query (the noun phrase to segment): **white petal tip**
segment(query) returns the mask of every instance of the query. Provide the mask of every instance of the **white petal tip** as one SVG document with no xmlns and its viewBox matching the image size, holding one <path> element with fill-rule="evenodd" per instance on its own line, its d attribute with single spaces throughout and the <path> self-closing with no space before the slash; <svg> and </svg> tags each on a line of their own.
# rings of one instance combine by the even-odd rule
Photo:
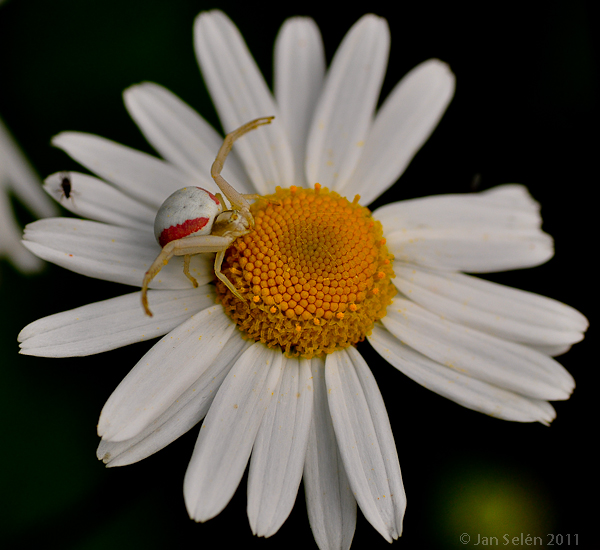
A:
<svg viewBox="0 0 600 550">
<path fill-rule="evenodd" d="M 148 87 L 153 85 L 153 83 L 145 81 L 144 81 L 134 84 L 133 84 L 126 88 L 122 92 L 124 96 L 129 95 L 132 91 Z"/>
<path fill-rule="evenodd" d="M 215 510 L 211 508 L 211 503 L 204 501 L 198 493 L 197 487 L 192 487 L 187 476 L 184 479 L 184 485 L 183 489 L 184 497 L 184 502 L 190 519 L 198 523 L 203 523 L 211 519 L 220 513 L 222 509 Z"/>
<path fill-rule="evenodd" d="M 391 544 L 391 543 L 399 537 L 395 536 L 394 537 L 395 532 L 392 534 L 388 532 L 385 532 L 379 531 L 380 533 L 387 542 Z"/>
<path fill-rule="evenodd" d="M 192 506 L 186 501 L 186 506 L 190 519 L 198 523 L 203 523 L 217 516 L 222 510 L 219 510 L 215 512 L 211 510 L 200 510 L 201 504 L 194 506 L 195 510 L 191 510 Z"/>
<path fill-rule="evenodd" d="M 451 78 L 454 82 L 455 76 L 449 64 L 441 59 L 435 58 L 431 58 L 419 64 L 422 70 L 436 71 Z"/>
<path fill-rule="evenodd" d="M 68 132 L 62 132 L 52 137 L 50 142 L 52 146 L 60 148 L 62 148 L 62 144 L 67 136 L 68 136 Z"/>
<path fill-rule="evenodd" d="M 387 25 L 387 21 L 385 18 L 372 13 L 368 13 L 361 17 L 355 25 L 378 24 L 382 24 Z"/>
<path fill-rule="evenodd" d="M 110 425 L 106 430 L 100 431 L 100 426 L 98 429 L 98 434 L 104 441 L 111 442 L 115 443 L 120 442 L 133 437 L 138 433 L 131 435 L 127 434 L 123 435 L 124 431 L 116 432 L 110 429 Z"/>
<path fill-rule="evenodd" d="M 106 466 L 109 463 L 112 457 L 111 453 L 109 452 L 107 452 L 102 455 L 98 454 L 97 455 L 98 460 L 101 460 Z"/>
<path fill-rule="evenodd" d="M 388 23 L 385 18 L 372 14 L 366 14 L 360 19 L 358 21 L 349 32 L 347 36 L 351 35 L 351 33 L 363 32 L 381 35 L 380 36 L 381 38 L 389 43 L 390 37 L 390 32 Z"/>
<path fill-rule="evenodd" d="M 207 23 L 211 20 L 216 19 L 224 19 L 228 20 L 229 19 L 221 10 L 215 9 L 213 10 L 203 11 L 199 13 L 195 20 L 195 25 Z"/>
<path fill-rule="evenodd" d="M 132 100 L 134 95 L 146 92 L 150 92 L 154 90 L 158 90 L 162 89 L 162 87 L 153 82 L 147 81 L 143 81 L 136 84 L 131 85 L 123 90 L 122 94 L 124 101 L 126 105 Z"/>
<path fill-rule="evenodd" d="M 101 414 L 97 429 L 97 433 L 104 441 L 116 443 L 130 439 L 138 435 L 146 426 L 140 422 L 133 421 L 126 425 L 113 424 L 109 420 L 105 420 Z"/>
</svg>

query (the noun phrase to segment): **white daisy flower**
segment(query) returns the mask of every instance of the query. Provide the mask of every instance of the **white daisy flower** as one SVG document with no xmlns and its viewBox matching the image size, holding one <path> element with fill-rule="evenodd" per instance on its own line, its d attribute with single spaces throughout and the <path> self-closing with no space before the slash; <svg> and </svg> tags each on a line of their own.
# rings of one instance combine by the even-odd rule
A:
<svg viewBox="0 0 600 550">
<path fill-rule="evenodd" d="M 189 270 L 200 286 L 195 289 L 183 273 L 181 256 L 173 258 L 150 283 L 149 301 L 154 317 L 144 315 L 137 292 L 40 319 L 21 331 L 21 353 L 50 357 L 85 356 L 163 335 L 125 378 L 106 403 L 100 416 L 98 457 L 109 466 L 123 466 L 146 458 L 204 420 L 185 478 L 184 495 L 189 515 L 202 522 L 219 514 L 231 499 L 249 462 L 248 515 L 254 535 L 272 536 L 288 517 L 303 478 L 310 525 L 320 548 L 348 548 L 354 535 L 357 503 L 366 518 L 389 542 L 400 536 L 406 502 L 395 443 L 380 391 L 371 370 L 354 345 L 366 338 L 388 362 L 421 384 L 469 408 L 506 420 L 550 423 L 556 414 L 548 401 L 568 399 L 575 382 L 553 357 L 580 340 L 588 322 L 579 312 L 554 300 L 465 275 L 535 266 L 553 256 L 552 238 L 542 232 L 539 206 L 521 185 L 506 185 L 473 195 L 445 195 L 390 204 L 371 213 L 365 207 L 394 183 L 437 124 L 452 97 L 455 79 L 447 65 L 435 59 L 420 64 L 396 86 L 379 110 L 375 110 L 387 62 L 390 35 L 385 20 L 369 14 L 358 21 L 343 40 L 326 75 L 321 34 L 312 19 L 294 18 L 284 23 L 275 44 L 275 98 L 271 94 L 236 27 L 222 12 L 207 12 L 195 20 L 195 45 L 200 67 L 225 129 L 229 132 L 256 117 L 275 115 L 274 122 L 242 137 L 225 163 L 224 176 L 239 192 L 268 196 L 252 205 L 255 228 L 229 247 L 222 270 L 244 299 L 240 300 L 221 282 L 214 286 L 213 258 L 206 254 L 193 255 Z M 38 256 L 85 275 L 137 286 L 161 249 L 154 239 L 153 222 L 160 205 L 174 190 L 192 185 L 219 192 L 208 171 L 223 140 L 198 114 L 163 87 L 148 82 L 125 90 L 125 103 L 132 117 L 164 161 L 93 135 L 69 132 L 58 135 L 52 142 L 99 177 L 71 173 L 76 199 L 66 206 L 95 221 L 61 218 L 38 221 L 26 227 L 25 245 Z M 60 192 L 60 176 L 49 176 L 45 186 L 52 195 Z"/>
<path fill-rule="evenodd" d="M 34 214 L 38 217 L 46 217 L 56 215 L 58 211 L 55 206 L 42 191 L 40 180 L 0 118 L 0 258 L 5 257 L 18 269 L 26 274 L 40 270 L 43 264 L 38 258 L 25 248 L 21 242 L 21 229 L 11 207 L 9 199 L 9 193 L 13 194 Z"/>
</svg>

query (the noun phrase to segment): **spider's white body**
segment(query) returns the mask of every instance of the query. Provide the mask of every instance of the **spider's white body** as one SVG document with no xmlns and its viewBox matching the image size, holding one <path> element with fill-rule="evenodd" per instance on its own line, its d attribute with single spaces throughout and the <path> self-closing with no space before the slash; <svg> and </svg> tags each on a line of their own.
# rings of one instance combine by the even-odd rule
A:
<svg viewBox="0 0 600 550">
<path fill-rule="evenodd" d="M 210 235 L 215 219 L 223 210 L 223 203 L 214 195 L 201 187 L 186 187 L 176 191 L 165 200 L 158 211 L 155 219 L 154 230 L 155 236 L 159 244 L 163 247 L 169 242 L 181 238 L 191 236 Z"/>
</svg>

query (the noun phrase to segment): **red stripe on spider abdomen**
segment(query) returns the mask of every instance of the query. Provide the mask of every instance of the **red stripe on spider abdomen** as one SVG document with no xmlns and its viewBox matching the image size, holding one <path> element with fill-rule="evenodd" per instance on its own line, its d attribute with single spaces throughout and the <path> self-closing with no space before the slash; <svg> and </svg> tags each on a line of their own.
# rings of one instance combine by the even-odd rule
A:
<svg viewBox="0 0 600 550">
<path fill-rule="evenodd" d="M 204 228 L 210 219 L 206 217 L 200 217 L 195 219 L 187 220 L 181 224 L 169 227 L 163 230 L 159 238 L 159 243 L 162 248 L 169 242 L 191 235 Z"/>
</svg>

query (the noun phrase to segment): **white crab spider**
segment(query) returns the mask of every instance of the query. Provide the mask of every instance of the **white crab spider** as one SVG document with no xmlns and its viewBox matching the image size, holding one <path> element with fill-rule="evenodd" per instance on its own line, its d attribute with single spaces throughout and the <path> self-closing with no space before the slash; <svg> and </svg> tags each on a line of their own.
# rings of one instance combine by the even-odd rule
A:
<svg viewBox="0 0 600 550">
<path fill-rule="evenodd" d="M 159 209 L 155 221 L 155 235 L 162 250 L 144 276 L 141 294 L 142 305 L 147 315 L 152 316 L 148 304 L 147 295 L 148 285 L 173 256 L 184 256 L 184 273 L 196 288 L 198 284 L 189 271 L 190 257 L 195 254 L 216 252 L 214 267 L 215 274 L 231 291 L 239 299 L 244 300 L 232 283 L 221 272 L 221 266 L 227 249 L 237 238 L 250 232 L 255 223 L 247 199 L 257 199 L 259 195 L 244 195 L 239 193 L 220 175 L 226 158 L 236 140 L 248 132 L 262 125 L 269 124 L 274 117 L 270 116 L 252 120 L 231 133 L 227 134 L 211 168 L 211 176 L 231 205 L 231 209 L 223 211 L 223 201 L 220 195 L 215 196 L 200 187 L 190 187 L 181 189 L 172 194 Z"/>
</svg>

